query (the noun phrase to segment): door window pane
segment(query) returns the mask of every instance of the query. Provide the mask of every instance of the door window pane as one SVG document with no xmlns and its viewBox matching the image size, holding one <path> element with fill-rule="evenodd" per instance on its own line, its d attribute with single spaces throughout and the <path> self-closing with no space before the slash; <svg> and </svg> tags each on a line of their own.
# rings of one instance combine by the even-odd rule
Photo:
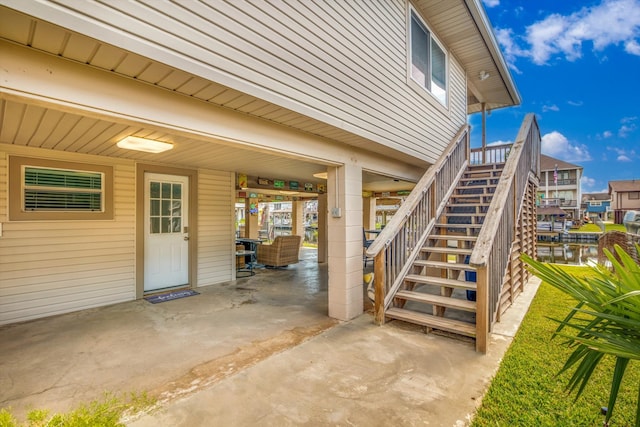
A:
<svg viewBox="0 0 640 427">
<path fill-rule="evenodd" d="M 182 184 L 178 183 L 160 182 L 150 182 L 150 204 L 149 208 L 150 220 L 150 233 L 182 233 Z"/>
</svg>

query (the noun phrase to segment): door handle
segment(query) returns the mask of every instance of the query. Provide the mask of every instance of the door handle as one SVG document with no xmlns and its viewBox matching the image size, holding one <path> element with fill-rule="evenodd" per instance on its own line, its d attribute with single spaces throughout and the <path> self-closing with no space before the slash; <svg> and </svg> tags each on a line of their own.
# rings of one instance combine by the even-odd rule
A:
<svg viewBox="0 0 640 427">
<path fill-rule="evenodd" d="M 189 236 L 184 236 L 183 239 L 184 241 L 188 241 L 189 240 Z"/>
</svg>

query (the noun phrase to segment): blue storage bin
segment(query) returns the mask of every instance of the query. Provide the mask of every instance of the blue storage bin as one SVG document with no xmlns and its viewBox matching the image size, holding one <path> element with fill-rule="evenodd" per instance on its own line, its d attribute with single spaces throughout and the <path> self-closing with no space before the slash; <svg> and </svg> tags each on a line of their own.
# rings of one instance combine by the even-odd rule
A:
<svg viewBox="0 0 640 427">
<path fill-rule="evenodd" d="M 476 282 L 477 280 L 476 272 L 474 271 L 465 271 L 465 280 L 471 282 Z M 467 300 L 472 301 L 476 301 L 476 291 L 468 290 L 466 290 L 466 296 Z M 465 264 L 469 264 L 469 258 L 468 254 L 465 258 Z"/>
</svg>

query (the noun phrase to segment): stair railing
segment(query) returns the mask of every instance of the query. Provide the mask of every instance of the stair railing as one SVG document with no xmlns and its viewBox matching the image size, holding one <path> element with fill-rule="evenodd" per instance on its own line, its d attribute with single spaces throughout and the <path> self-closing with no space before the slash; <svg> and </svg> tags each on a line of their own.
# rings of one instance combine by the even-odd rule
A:
<svg viewBox="0 0 640 427">
<path fill-rule="evenodd" d="M 393 217 L 366 251 L 366 256 L 374 259 L 374 281 L 375 289 L 374 316 L 376 324 L 383 324 L 385 319 L 385 311 L 390 305 L 396 293 L 434 226 L 437 218 L 443 210 L 459 179 L 466 169 L 470 155 L 469 134 L 469 125 L 464 125 L 458 132 L 437 162 L 428 169 Z"/>
<path fill-rule="evenodd" d="M 470 265 L 476 268 L 477 285 L 476 340 L 476 350 L 483 353 L 487 351 L 489 333 L 494 321 L 501 294 L 503 279 L 511 256 L 510 250 L 516 231 L 518 214 L 522 206 L 529 179 L 533 176 L 539 176 L 540 137 L 539 128 L 534 114 L 528 114 L 523 121 L 516 140 L 510 151 L 499 182 L 497 186 L 484 223 L 470 258 Z"/>
</svg>

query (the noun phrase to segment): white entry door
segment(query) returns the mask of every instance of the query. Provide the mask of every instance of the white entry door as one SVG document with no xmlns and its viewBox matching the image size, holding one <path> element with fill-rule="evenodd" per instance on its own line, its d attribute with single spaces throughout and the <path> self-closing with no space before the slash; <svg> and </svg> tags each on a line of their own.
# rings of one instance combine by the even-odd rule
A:
<svg viewBox="0 0 640 427">
<path fill-rule="evenodd" d="M 185 176 L 180 176 L 149 173 L 145 173 L 145 213 L 144 272 L 144 291 L 150 291 L 188 284 L 189 253 L 188 212 L 189 178 Z"/>
</svg>

